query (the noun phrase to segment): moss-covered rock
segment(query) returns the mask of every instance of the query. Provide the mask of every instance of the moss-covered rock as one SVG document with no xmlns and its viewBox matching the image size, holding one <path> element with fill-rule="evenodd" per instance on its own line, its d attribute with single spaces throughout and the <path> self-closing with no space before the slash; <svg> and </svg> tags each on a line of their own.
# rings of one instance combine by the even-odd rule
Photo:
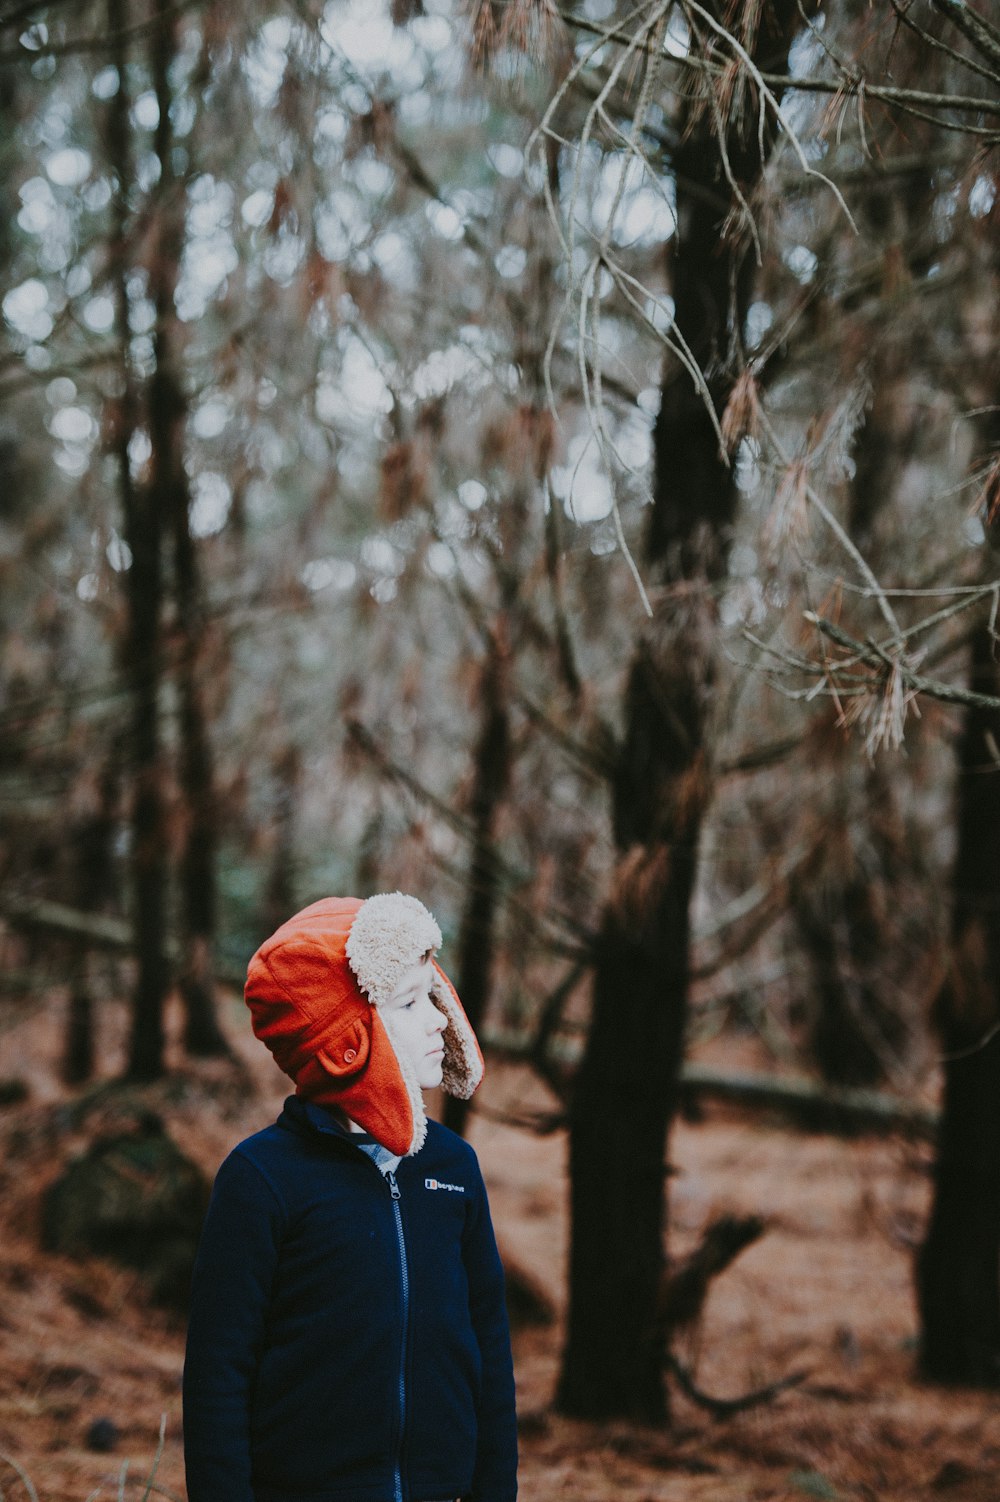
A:
<svg viewBox="0 0 1000 1502">
<path fill-rule="evenodd" d="M 43 1205 L 43 1243 L 47 1249 L 77 1256 L 96 1254 L 141 1271 L 156 1301 L 182 1311 L 186 1307 L 196 1248 L 210 1189 L 203 1174 L 178 1148 L 155 1117 L 149 1116 L 138 1131 L 97 1138 L 82 1156 L 73 1161 L 47 1191 Z"/>
</svg>

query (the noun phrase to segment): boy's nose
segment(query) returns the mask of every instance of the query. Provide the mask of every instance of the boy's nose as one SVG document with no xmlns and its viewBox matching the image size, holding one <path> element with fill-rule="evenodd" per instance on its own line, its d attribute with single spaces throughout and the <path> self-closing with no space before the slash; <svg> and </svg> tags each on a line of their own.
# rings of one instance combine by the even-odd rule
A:
<svg viewBox="0 0 1000 1502">
<path fill-rule="evenodd" d="M 447 1028 L 448 1020 L 444 1013 L 434 1005 L 432 1012 L 432 1019 L 430 1031 L 441 1033 Z"/>
</svg>

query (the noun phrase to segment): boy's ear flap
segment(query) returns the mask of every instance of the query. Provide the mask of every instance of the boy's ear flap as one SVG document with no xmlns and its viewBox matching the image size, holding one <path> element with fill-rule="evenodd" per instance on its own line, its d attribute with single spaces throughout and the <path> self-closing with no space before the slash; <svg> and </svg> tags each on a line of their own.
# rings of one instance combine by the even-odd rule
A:
<svg viewBox="0 0 1000 1502">
<path fill-rule="evenodd" d="M 460 1099 L 469 1099 L 482 1081 L 485 1070 L 483 1057 L 473 1029 L 465 1013 L 454 987 L 435 959 L 433 966 L 435 972 L 431 988 L 432 997 L 446 1017 L 448 1024 L 443 1035 L 444 1055 L 442 1073 L 442 1087 L 446 1093 Z"/>
<path fill-rule="evenodd" d="M 301 1092 L 318 1103 L 337 1107 L 385 1147 L 402 1157 L 418 1152 L 426 1137 L 427 1119 L 419 1086 L 406 1078 L 381 1015 L 376 1007 L 368 1007 L 363 1017 L 339 1034 L 333 1047 L 326 1046 L 314 1054 L 305 1070 L 295 1078 Z M 346 1057 L 352 1050 L 358 1055 L 354 1060 Z"/>
</svg>

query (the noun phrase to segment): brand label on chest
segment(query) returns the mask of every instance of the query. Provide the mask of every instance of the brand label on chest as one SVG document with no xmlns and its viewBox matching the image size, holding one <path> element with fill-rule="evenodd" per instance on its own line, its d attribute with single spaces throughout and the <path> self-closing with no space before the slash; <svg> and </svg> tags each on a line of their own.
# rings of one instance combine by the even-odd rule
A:
<svg viewBox="0 0 1000 1502">
<path fill-rule="evenodd" d="M 436 1178 L 429 1177 L 425 1178 L 425 1188 L 436 1191 L 439 1190 L 460 1193 L 466 1192 L 464 1186 L 452 1183 L 437 1180 Z"/>
</svg>

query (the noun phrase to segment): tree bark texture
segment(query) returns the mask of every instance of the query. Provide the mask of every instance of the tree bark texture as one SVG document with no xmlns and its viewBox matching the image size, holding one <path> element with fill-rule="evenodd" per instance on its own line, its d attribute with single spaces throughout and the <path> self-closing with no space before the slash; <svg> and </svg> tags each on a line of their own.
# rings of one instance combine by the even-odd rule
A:
<svg viewBox="0 0 1000 1502">
<path fill-rule="evenodd" d="M 154 146 L 161 167 L 158 188 L 159 235 L 150 279 L 156 304 L 155 367 L 149 386 L 149 427 L 158 506 L 171 534 L 173 558 L 172 629 L 179 714 L 178 780 L 182 801 L 181 847 L 178 870 L 179 963 L 177 981 L 185 1013 L 184 1044 L 189 1055 L 220 1056 L 229 1051 L 216 1019 L 213 956 L 217 915 L 216 863 L 218 806 L 215 791 L 214 765 L 202 684 L 201 660 L 206 632 L 198 556 L 190 524 L 191 494 L 184 462 L 187 401 L 179 368 L 175 301 L 184 237 L 184 190 L 173 169 L 172 90 L 168 72 L 177 50 L 177 13 L 166 13 L 154 34 L 151 72 L 160 110 Z"/>
<path fill-rule="evenodd" d="M 123 33 L 127 24 L 125 0 L 108 0 L 108 31 L 116 40 L 114 60 L 120 82 L 108 108 L 108 154 L 116 181 L 112 200 L 116 318 L 115 331 L 120 353 L 120 387 L 112 438 L 122 506 L 124 536 L 132 557 L 124 576 L 127 612 L 123 646 L 124 664 L 130 690 L 129 769 L 132 787 L 130 816 L 132 907 L 137 963 L 127 1068 L 133 1079 L 157 1078 L 163 1067 L 163 1005 L 168 982 L 166 951 L 166 907 L 168 863 L 159 702 L 162 671 L 162 511 L 155 483 L 135 483 L 128 448 L 139 426 L 138 404 L 129 351 L 129 311 L 126 267 L 129 239 L 128 195 L 131 183 L 129 102 Z"/>
<path fill-rule="evenodd" d="M 906 1047 L 905 1021 L 889 999 L 899 990 L 889 950 L 903 946 L 909 917 L 895 898 L 918 878 L 907 862 L 911 858 L 886 766 L 848 759 L 838 768 L 829 768 L 835 783 L 830 801 L 818 810 L 825 831 L 818 860 L 808 864 L 792 886 L 791 908 L 811 974 L 810 1051 L 824 1081 L 839 1086 L 870 1086 L 885 1079 Z M 909 943 L 918 944 L 921 937 L 914 933 Z"/>
<path fill-rule="evenodd" d="M 272 760 L 274 845 L 264 894 L 262 927 L 265 933 L 274 932 L 296 909 L 296 816 L 299 802 L 302 766 L 300 751 L 293 743 L 287 743 Z"/>
<path fill-rule="evenodd" d="M 592 1020 L 573 1094 L 570 1117 L 571 1236 L 569 1317 L 558 1397 L 561 1410 L 582 1417 L 661 1421 L 665 1415 L 664 1356 L 653 1335 L 664 1266 L 665 1156 L 669 1126 L 676 1109 L 687 1012 L 690 934 L 689 905 L 695 878 L 698 840 L 710 786 L 709 720 L 714 677 L 716 618 L 713 587 L 724 574 L 738 495 L 709 414 L 686 372 L 671 360 L 665 371 L 655 432 L 654 502 L 644 556 L 656 613 L 630 664 L 624 703 L 624 733 L 611 804 L 618 859 L 602 919 L 595 961 Z M 677 230 L 671 246 L 672 288 L 678 329 L 707 378 L 716 414 L 723 412 L 739 367 L 738 353 L 753 277 L 746 240 L 723 231 L 733 200 L 724 172 L 712 105 L 688 115 L 673 162 L 677 185 Z M 782 63 L 799 14 L 790 0 L 765 9 L 750 48 L 759 66 Z M 763 169 L 752 106 L 743 125 L 731 119 L 723 137 L 729 163 L 747 196 Z"/>
<path fill-rule="evenodd" d="M 857 1087 L 880 1082 L 906 1045 L 906 1023 L 892 997 L 905 994 L 910 976 L 892 976 L 892 956 L 919 947 L 925 951 L 931 938 L 918 910 L 913 913 L 900 898 L 908 883 L 923 884 L 927 875 L 915 869 L 917 843 L 908 840 L 893 769 L 884 761 L 839 754 L 826 767 L 832 796 L 814 811 L 824 830 L 820 858 L 793 886 L 792 910 L 812 975 L 809 1040 L 812 1056 L 825 1082 Z M 855 337 L 866 336 L 870 351 L 862 371 L 871 384 L 870 403 L 853 445 L 854 474 L 845 492 L 847 532 L 878 575 L 889 549 L 892 505 L 907 458 L 917 447 L 924 414 L 912 397 L 914 351 L 910 339 L 894 324 L 871 328 L 869 313 L 862 313 Z M 871 185 L 858 210 L 866 234 L 882 249 L 887 264 L 906 253 L 918 265 L 929 252 L 927 227 L 933 223 L 934 188 L 929 172 Z M 920 128 L 910 120 L 904 130 L 891 130 L 897 150 Z M 925 132 L 926 150 L 933 144 Z"/>
<path fill-rule="evenodd" d="M 113 847 L 117 809 L 117 769 L 109 758 L 87 801 L 87 805 L 72 821 L 69 841 L 75 899 L 81 914 L 98 913 L 110 906 L 115 887 Z M 71 942 L 69 962 L 70 990 L 62 1069 L 63 1078 L 68 1085 L 81 1084 L 92 1077 L 95 1060 L 94 1017 L 90 947 L 78 938 Z"/>
<path fill-rule="evenodd" d="M 499 875 L 494 855 L 497 818 L 510 781 L 511 750 L 507 680 L 508 658 L 502 619 L 490 637 L 481 683 L 481 723 L 475 751 L 474 780 L 471 810 L 473 838 L 466 899 L 460 927 L 457 949 L 456 985 L 466 1013 L 475 1032 L 481 1028 L 488 1003 L 495 953 L 495 930 L 500 891 Z M 470 1103 L 449 1096 L 445 1098 L 443 1122 L 451 1129 L 463 1134 Z"/>
<path fill-rule="evenodd" d="M 954 878 L 951 964 L 936 1003 L 936 1016 L 944 1048 L 944 1089 L 931 1217 L 917 1266 L 921 1366 L 926 1376 L 937 1381 L 1000 1387 L 1000 888 L 997 881 L 1000 829 L 1000 712 L 969 708 L 959 752 L 958 842 Z M 985 622 L 974 639 L 970 686 L 985 693 L 1000 693 L 997 643 Z"/>
</svg>

